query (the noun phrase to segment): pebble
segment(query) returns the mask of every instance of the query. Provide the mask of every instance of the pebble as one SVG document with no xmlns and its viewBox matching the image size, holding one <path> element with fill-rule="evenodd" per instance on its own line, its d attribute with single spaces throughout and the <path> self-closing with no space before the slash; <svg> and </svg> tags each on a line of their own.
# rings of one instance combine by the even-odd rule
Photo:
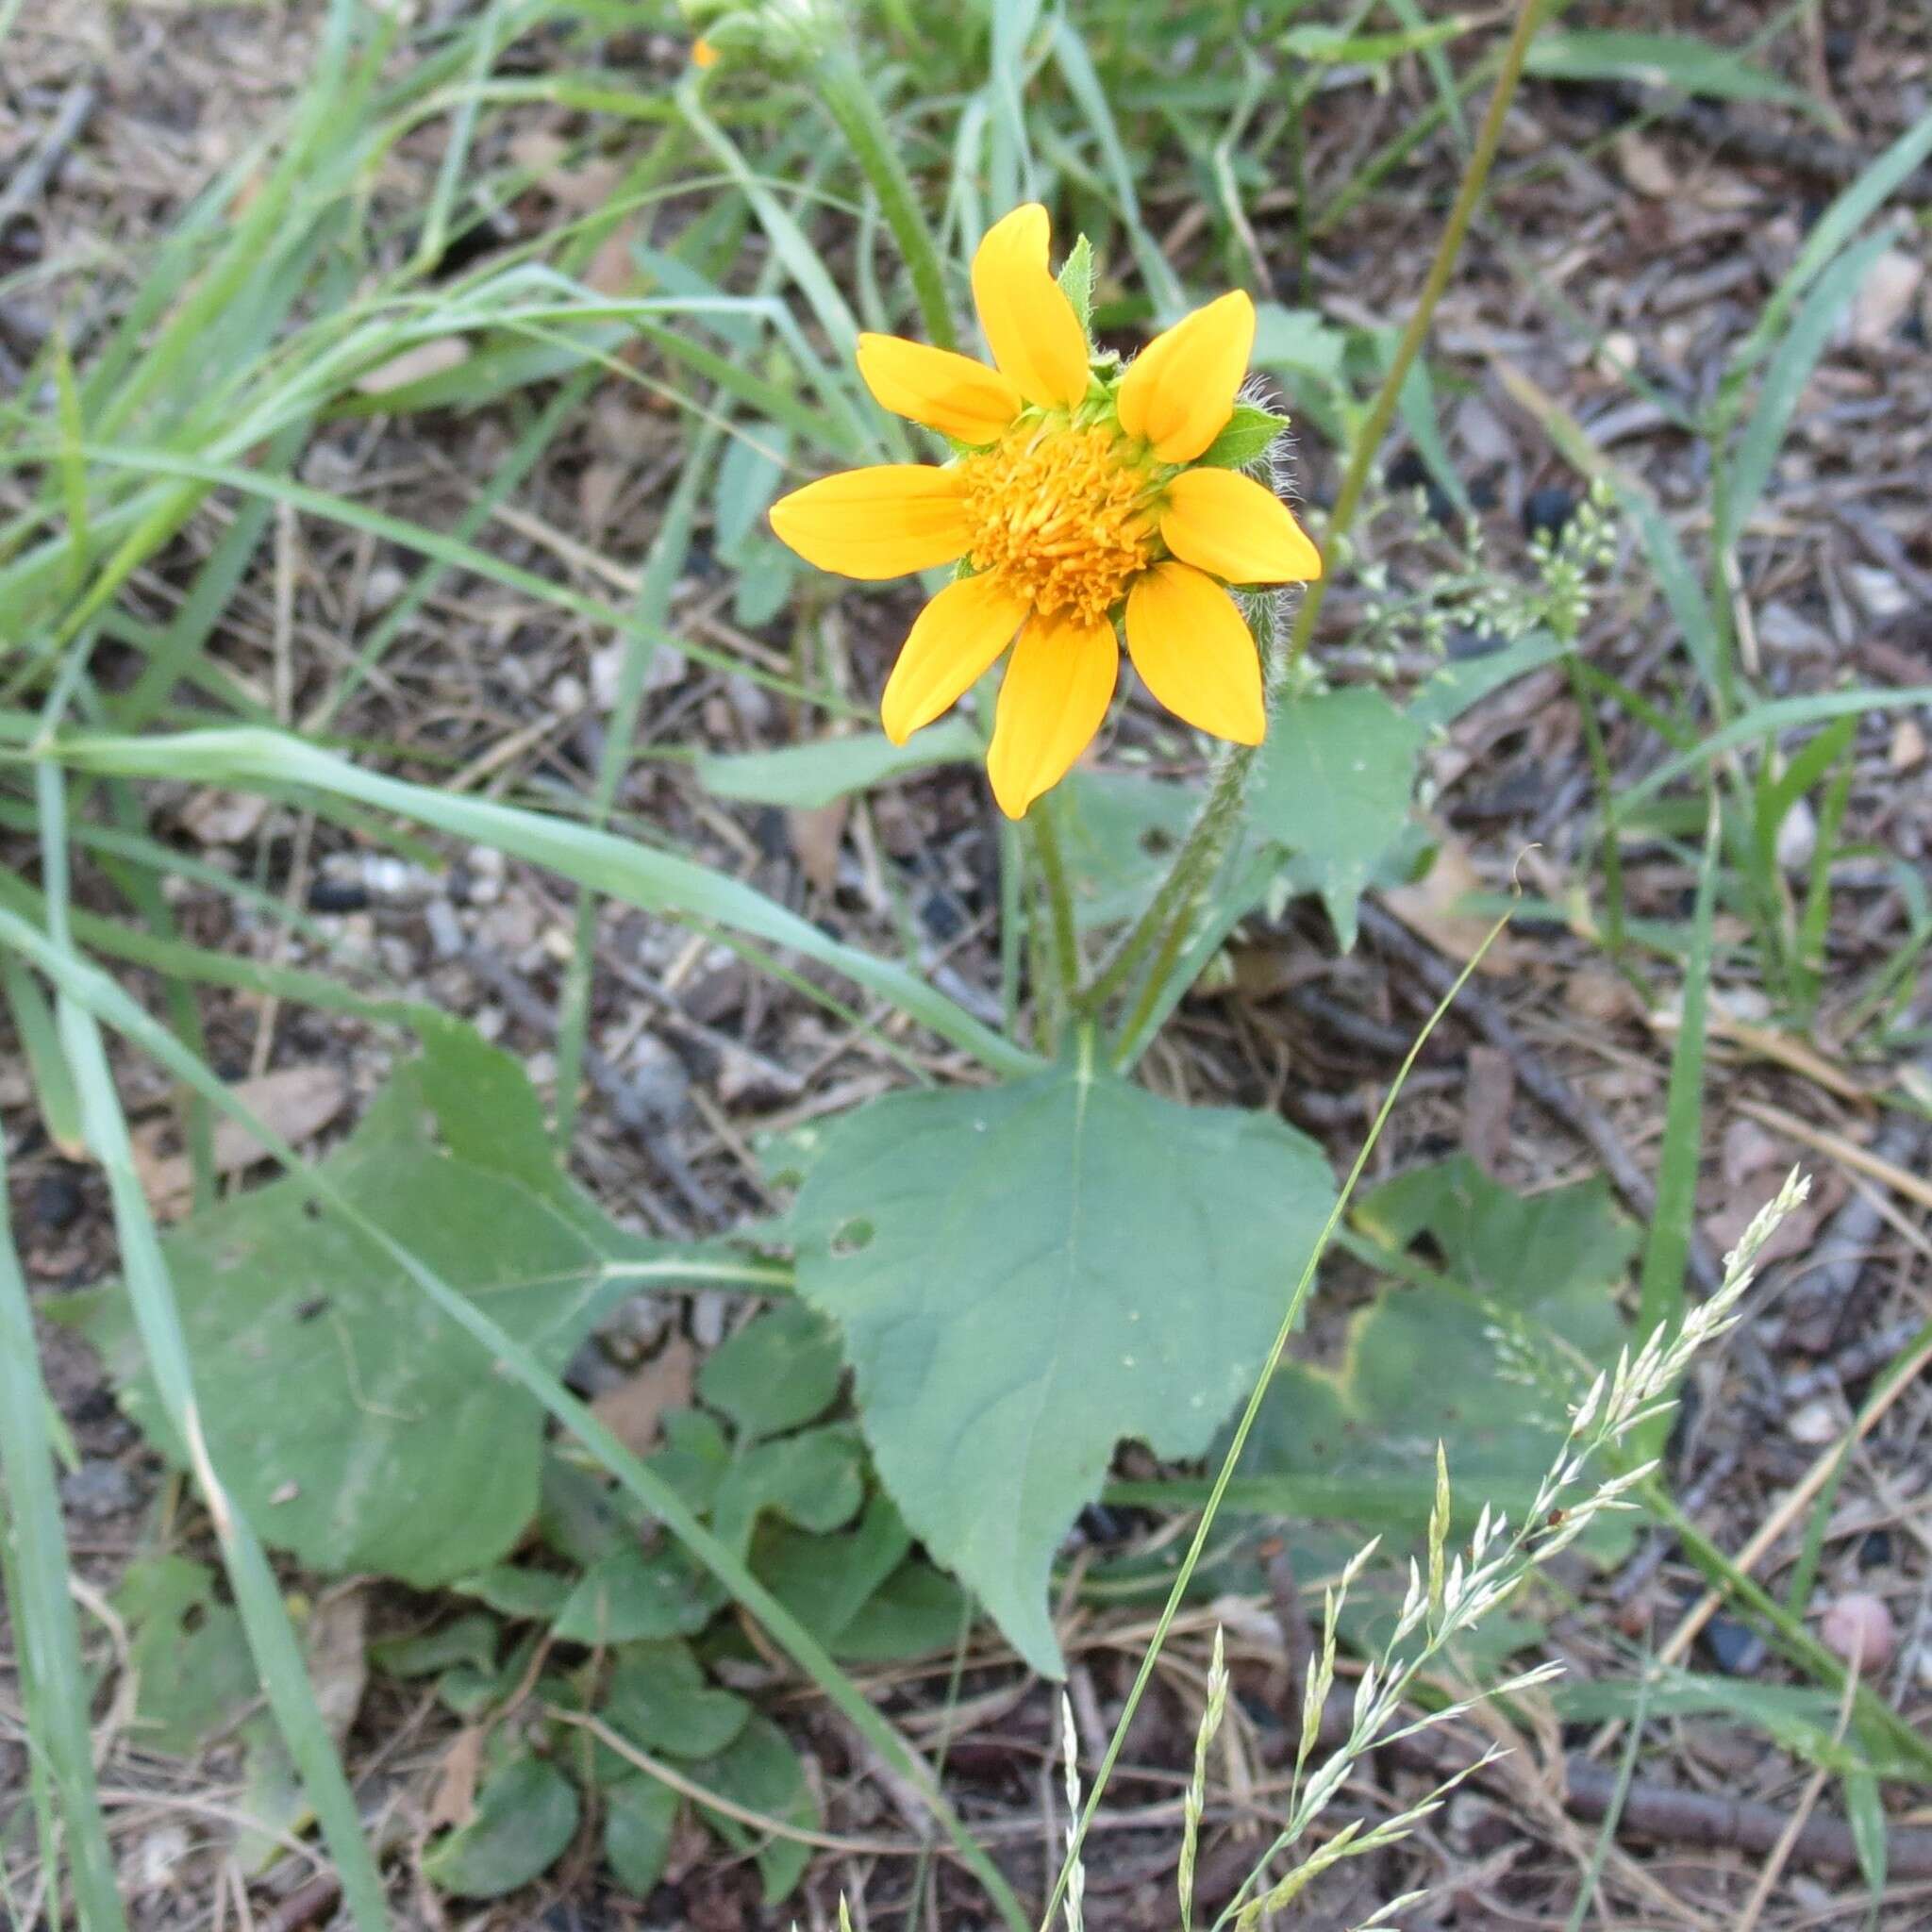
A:
<svg viewBox="0 0 1932 1932">
<path fill-rule="evenodd" d="M 1836 1440 L 1841 1431 L 1842 1420 L 1838 1404 L 1826 1396 L 1801 1405 L 1786 1418 L 1785 1430 L 1794 1441 L 1808 1446 L 1821 1446 Z"/>
<path fill-rule="evenodd" d="M 1886 1603 L 1874 1594 L 1860 1591 L 1842 1594 L 1826 1608 L 1821 1622 L 1821 1638 L 1833 1653 L 1866 1674 L 1883 1668 L 1890 1661 L 1898 1642 L 1897 1627 Z"/>
<path fill-rule="evenodd" d="M 1752 1676 L 1761 1668 L 1768 1656 L 1767 1644 L 1754 1630 L 1738 1620 L 1723 1615 L 1711 1617 L 1703 1634 L 1705 1642 L 1718 1667 L 1727 1674 L 1738 1676 Z"/>
<path fill-rule="evenodd" d="M 134 1483 L 127 1471 L 117 1462 L 100 1458 L 87 1458 L 58 1485 L 64 1507 L 84 1517 L 110 1517 L 134 1507 L 137 1498 Z"/>
<path fill-rule="evenodd" d="M 85 1202 L 82 1190 L 74 1173 L 63 1165 L 43 1173 L 37 1177 L 32 1193 L 32 1209 L 36 1224 L 55 1232 L 65 1231 L 79 1216 Z"/>
<path fill-rule="evenodd" d="M 429 900 L 425 908 L 425 918 L 435 957 L 441 959 L 456 958 L 465 950 L 466 936 L 455 909 L 446 898 L 437 897 Z"/>
<path fill-rule="evenodd" d="M 1524 501 L 1522 515 L 1524 535 L 1532 537 L 1544 532 L 1554 541 L 1560 537 L 1577 508 L 1577 499 L 1573 491 L 1560 486 L 1542 486 L 1531 491 Z"/>
<path fill-rule="evenodd" d="M 391 561 L 375 565 L 363 585 L 360 600 L 364 613 L 378 614 L 391 608 L 399 601 L 408 588 L 409 577 L 402 569 Z"/>
</svg>

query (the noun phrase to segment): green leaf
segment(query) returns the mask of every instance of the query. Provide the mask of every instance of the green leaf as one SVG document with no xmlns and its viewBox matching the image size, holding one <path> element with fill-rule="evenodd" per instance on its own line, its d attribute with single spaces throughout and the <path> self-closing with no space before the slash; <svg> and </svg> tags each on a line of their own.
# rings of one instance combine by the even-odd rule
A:
<svg viewBox="0 0 1932 1932">
<path fill-rule="evenodd" d="M 882 1587 L 910 1551 L 911 1536 L 889 1496 L 874 1495 L 855 1529 L 841 1534 L 823 1534 L 774 1524 L 760 1541 L 755 1564 L 761 1580 L 836 1655 L 839 1638 L 874 1592 Z"/>
<path fill-rule="evenodd" d="M 791 432 L 766 424 L 755 424 L 731 439 L 719 464 L 714 494 L 713 542 L 718 556 L 726 562 L 738 562 L 741 546 L 759 529 L 761 517 L 775 495 L 786 470 L 791 443 Z"/>
<path fill-rule="evenodd" d="M 1476 658 L 1444 663 L 1421 685 L 1407 706 L 1407 715 L 1416 724 L 1429 729 L 1449 724 L 1482 699 L 1505 684 L 1563 658 L 1567 648 L 1561 640 L 1541 629 Z"/>
<path fill-rule="evenodd" d="M 239 1721 L 259 1696 L 238 1611 L 213 1598 L 211 1574 L 204 1565 L 170 1554 L 135 1562 L 125 1574 L 111 1601 L 115 1612 L 129 1627 L 128 1666 L 136 1685 L 132 1737 L 142 1749 L 162 1756 L 187 1757 Z"/>
<path fill-rule="evenodd" d="M 1566 1722 L 1592 1724 L 1633 1714 L 1641 1699 L 1649 1716 L 1657 1718 L 1723 1715 L 1757 1727 L 1781 1749 L 1814 1765 L 1847 1777 L 1868 1774 L 1912 1779 L 1923 1775 L 1910 1759 L 1896 1752 L 1883 1733 L 1868 1728 L 1856 1710 L 1848 1733 L 1840 1736 L 1838 1693 L 1812 1684 L 1770 1684 L 1691 1672 L 1671 1671 L 1648 1685 L 1574 1679 L 1553 1684 L 1550 1693 L 1556 1711 Z"/>
<path fill-rule="evenodd" d="M 1524 66 L 1534 76 L 1577 82 L 1622 81 L 1710 98 L 1777 101 L 1816 110 L 1816 104 L 1801 90 L 1751 64 L 1738 53 L 1692 36 L 1630 31 L 1576 29 L 1541 34 L 1533 42 Z"/>
<path fill-rule="evenodd" d="M 1091 337 L 1091 322 L 1094 275 L 1094 258 L 1092 246 L 1088 237 L 1083 233 L 1077 236 L 1063 263 L 1057 279 L 1059 287 L 1074 308 L 1083 330 Z"/>
<path fill-rule="evenodd" d="M 1842 1779 L 1846 1809 L 1861 1874 L 1875 1909 L 1887 1887 L 1889 1827 L 1876 1776 L 1868 1770 L 1847 1771 Z"/>
<path fill-rule="evenodd" d="M 619 1653 L 600 1714 L 610 1727 L 643 1752 L 686 1757 L 708 1757 L 726 1749 L 743 1728 L 753 1708 L 746 1700 L 728 1690 L 712 1688 L 688 1647 L 680 1642 L 642 1642 L 625 1646 Z M 605 1774 L 615 1778 L 635 1771 L 625 1760 L 607 1753 L 614 1768 Z"/>
<path fill-rule="evenodd" d="M 880 732 L 864 732 L 772 750 L 735 754 L 700 753 L 695 762 L 700 781 L 717 797 L 801 808 L 815 808 L 896 777 L 950 763 L 974 762 L 983 754 L 981 738 L 969 722 L 956 716 L 918 731 L 906 745 L 895 745 Z"/>
<path fill-rule="evenodd" d="M 558 1640 L 600 1645 L 696 1634 L 726 1601 L 726 1591 L 675 1546 L 648 1554 L 633 1547 L 621 1548 L 591 1570 L 565 1601 L 553 1624 L 553 1633 Z"/>
<path fill-rule="evenodd" d="M 606 1810 L 603 1841 L 604 1856 L 620 1886 L 635 1899 L 646 1899 L 662 1879 L 681 1801 L 679 1793 L 648 1775 L 637 1774 L 608 1788 L 605 1796 Z"/>
<path fill-rule="evenodd" d="M 370 1661 L 388 1674 L 405 1678 L 439 1673 L 459 1663 L 482 1670 L 493 1669 L 499 1627 L 494 1618 L 482 1611 L 472 1611 L 433 1632 L 416 1636 L 379 1640 L 369 1645 Z"/>
<path fill-rule="evenodd" d="M 840 1634 L 836 1652 L 842 1659 L 861 1663 L 888 1662 L 935 1654 L 954 1648 L 973 1621 L 973 1602 L 953 1579 L 921 1557 L 907 1559 L 854 1615 Z"/>
<path fill-rule="evenodd" d="M 1853 302 L 1879 256 L 1891 244 L 1892 237 L 1881 228 L 1834 260 L 1807 294 L 1766 366 L 1755 406 L 1730 457 L 1729 488 L 1715 536 L 1720 546 L 1728 549 L 1743 535 L 1769 483 L 1806 386 L 1837 328 L 1842 311 Z"/>
<path fill-rule="evenodd" d="M 459 1593 L 476 1599 L 499 1614 L 512 1619 L 548 1621 L 556 1615 L 573 1591 L 573 1579 L 559 1572 L 537 1570 L 505 1562 L 457 1581 L 453 1586 Z"/>
<path fill-rule="evenodd" d="M 864 1500 L 863 1457 L 857 1431 L 848 1426 L 831 1427 L 756 1444 L 738 1455 L 720 1485 L 713 1503 L 712 1524 L 715 1533 L 740 1555 L 748 1553 L 756 1522 L 762 1511 L 774 1510 L 801 1528 L 821 1532 L 836 1529 L 851 1520 Z"/>
<path fill-rule="evenodd" d="M 537 1505 L 542 1426 L 541 1405 L 491 1367 L 454 1322 L 423 1301 L 394 1258 L 339 1217 L 317 1215 L 295 1182 L 284 1180 L 196 1218 L 163 1240 L 194 1362 L 208 1444 L 239 1503 L 268 1537 L 320 1571 L 382 1573 L 425 1589 L 479 1571 L 506 1555 Z M 554 1367 L 567 1359 L 597 1313 L 608 1258 L 640 1250 L 563 1177 L 550 1155 L 538 1106 L 520 1067 L 464 1030 L 425 1035 L 425 1055 L 402 1069 L 324 1173 L 370 1220 L 489 1308 L 495 1320 Z M 111 1291 L 75 1300 L 69 1310 L 105 1357 L 128 1410 L 163 1453 L 181 1462 L 183 1450 L 158 1406 L 124 1294 Z"/>
<path fill-rule="evenodd" d="M 1323 64 L 1363 64 L 1385 65 L 1407 55 L 1433 48 L 1468 31 L 1472 24 L 1466 17 L 1456 16 L 1405 31 L 1368 35 L 1351 34 L 1332 25 L 1309 25 L 1292 27 L 1279 38 L 1282 50 L 1292 57 Z"/>
<path fill-rule="evenodd" d="M 779 1727 L 762 1715 L 754 1715 L 732 1744 L 723 1753 L 692 1768 L 695 1782 L 740 1806 L 798 1828 L 816 1831 L 824 1823 L 821 1807 L 795 1749 Z M 756 1845 L 756 1860 L 762 1877 L 764 1903 L 774 1906 L 791 1892 L 809 1862 L 813 1847 L 797 1840 L 759 1834 L 736 1820 L 701 1805 L 698 1812 L 717 1835 L 739 1849 Z"/>
<path fill-rule="evenodd" d="M 514 1890 L 542 1874 L 562 1853 L 576 1831 L 580 1807 L 575 1788 L 553 1764 L 531 1755 L 514 1757 L 483 1784 L 472 1820 L 447 1836 L 422 1858 L 423 1874 L 442 1891 L 461 1898 L 494 1898 Z"/>
<path fill-rule="evenodd" d="M 837 1399 L 841 1372 L 837 1338 L 824 1320 L 793 1301 L 760 1313 L 714 1350 L 700 1371 L 697 1387 L 704 1401 L 730 1420 L 742 1437 L 753 1438 L 779 1433 L 817 1418 Z"/>
<path fill-rule="evenodd" d="M 1326 387 L 1340 382 L 1348 338 L 1313 308 L 1290 308 L 1276 303 L 1265 302 L 1257 306 L 1257 331 L 1252 359 L 1254 367 Z"/>
<path fill-rule="evenodd" d="M 1419 1532 L 1427 1522 L 1434 1492 L 1436 1445 L 1444 1444 L 1455 1491 L 1473 1513 L 1474 1498 L 1515 1512 L 1525 1506 L 1568 1432 L 1567 1405 L 1627 1339 L 1616 1305 L 1638 1239 L 1638 1230 L 1615 1207 L 1607 1182 L 1597 1179 L 1524 1199 L 1489 1180 L 1465 1156 L 1403 1174 L 1368 1194 L 1356 1215 L 1369 1241 L 1355 1251 L 1382 1253 L 1409 1285 L 1390 1288 L 1354 1320 L 1338 1367 L 1284 1364 L 1274 1378 L 1236 1480 L 1250 1507 L 1267 1507 L 1267 1479 L 1331 1488 L 1340 1516 L 1356 1514 L 1351 1487 L 1372 1499 L 1374 1522 Z M 1440 1274 L 1407 1260 L 1408 1248 L 1424 1235 L 1444 1262 Z"/>
<path fill-rule="evenodd" d="M 708 1515 L 719 1485 L 730 1462 L 730 1449 L 716 1419 L 698 1410 L 680 1410 L 666 1415 L 663 1420 L 664 1446 L 648 1457 L 646 1465 L 654 1474 L 669 1484 L 694 1512 Z"/>
<path fill-rule="evenodd" d="M 1237 403 L 1230 419 L 1196 461 L 1203 465 L 1229 468 L 1242 468 L 1258 461 L 1289 426 L 1289 419 L 1254 404 Z"/>
<path fill-rule="evenodd" d="M 1116 924 L 1137 915 L 1200 808 L 1200 794 L 1192 788 L 1127 773 L 1104 773 L 1081 769 L 1070 774 L 1057 791 L 1065 854 L 1077 923 L 1087 928 Z"/>
<path fill-rule="evenodd" d="M 1278 1121 L 1249 1113 L 1180 1108 L 1094 1070 L 1090 1053 L 1034 1077 L 991 1090 L 898 1093 L 836 1121 L 794 1208 L 800 1294 L 841 1323 L 866 1433 L 882 1477 L 913 1531 L 976 1593 L 1030 1664 L 1058 1674 L 1061 1661 L 1044 1600 L 1051 1557 L 1080 1508 L 1096 1495 L 1118 1441 L 1143 1438 L 1163 1457 L 1196 1456 L 1251 1381 L 1334 1196 L 1331 1175 L 1317 1147 Z"/>
<path fill-rule="evenodd" d="M 1294 882 L 1321 893 L 1344 952 L 1353 947 L 1357 930 L 1356 906 L 1383 857 L 1403 834 L 1409 821 L 1418 756 L 1426 735 L 1424 726 L 1397 709 L 1378 691 L 1364 687 L 1303 696 L 1282 707 L 1272 722 L 1260 758 L 1251 812 L 1254 828 L 1295 854 Z"/>
</svg>

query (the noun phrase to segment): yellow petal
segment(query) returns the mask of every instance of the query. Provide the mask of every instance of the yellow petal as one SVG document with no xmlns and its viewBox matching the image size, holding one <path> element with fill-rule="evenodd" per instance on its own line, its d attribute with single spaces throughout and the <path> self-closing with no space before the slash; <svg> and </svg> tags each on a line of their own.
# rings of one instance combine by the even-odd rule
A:
<svg viewBox="0 0 1932 1932">
<path fill-rule="evenodd" d="M 897 745 L 948 709 L 996 659 L 1011 640 L 1026 613 L 1026 601 L 1007 590 L 991 575 L 960 578 L 939 592 L 924 608 L 904 643 L 881 698 L 881 720 L 888 737 Z"/>
<path fill-rule="evenodd" d="M 1170 711 L 1200 730 L 1244 744 L 1259 744 L 1265 732 L 1265 710 L 1258 652 L 1254 637 L 1227 592 L 1208 575 L 1185 563 L 1168 560 L 1141 575 L 1130 591 L 1125 610 L 1126 641 L 1133 663 L 1150 692 Z"/>
<path fill-rule="evenodd" d="M 1241 584 L 1300 582 L 1321 577 L 1324 569 L 1320 553 L 1283 503 L 1263 485 L 1235 471 L 1205 468 L 1187 471 L 1173 479 L 1159 523 L 1161 537 L 1176 557 L 1230 582 Z"/>
<path fill-rule="evenodd" d="M 1007 669 L 997 703 L 994 734 L 988 757 L 989 776 L 999 807 L 1008 818 L 1022 818 L 1034 799 L 1058 783 L 1093 739 L 1105 719 L 1118 676 L 1119 651 L 1111 622 L 1104 617 L 1088 625 L 1076 619 L 1035 617 L 1022 634 Z"/>
<path fill-rule="evenodd" d="M 1048 272 L 1049 218 L 1043 206 L 1028 203 L 1001 219 L 982 239 L 972 265 L 972 286 L 982 326 L 998 369 L 1035 406 L 1072 408 L 1087 394 L 1090 353 L 1084 332 L 1069 300 Z"/>
<path fill-rule="evenodd" d="M 963 355 L 888 336 L 866 333 L 858 337 L 858 368 L 874 398 L 887 409 L 972 445 L 985 445 L 997 440 L 1022 409 L 1024 400 L 1017 387 L 1006 376 Z"/>
<path fill-rule="evenodd" d="M 1216 299 L 1157 337 L 1129 365 L 1116 396 L 1121 425 L 1129 436 L 1146 440 L 1162 461 L 1186 463 L 1201 454 L 1227 424 L 1252 352 L 1256 325 L 1254 304 L 1239 290 Z"/>
<path fill-rule="evenodd" d="M 836 474 L 778 499 L 769 512 L 773 530 L 791 549 L 819 568 L 856 578 L 884 579 L 948 563 L 966 552 L 971 540 L 958 472 L 924 465 L 882 465 Z"/>
</svg>

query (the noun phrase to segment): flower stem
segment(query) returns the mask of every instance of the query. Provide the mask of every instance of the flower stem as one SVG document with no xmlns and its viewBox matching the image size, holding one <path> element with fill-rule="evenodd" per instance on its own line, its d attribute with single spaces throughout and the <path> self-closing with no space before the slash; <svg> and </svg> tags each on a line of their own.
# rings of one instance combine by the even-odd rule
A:
<svg viewBox="0 0 1932 1932">
<path fill-rule="evenodd" d="M 884 116 L 853 55 L 843 44 L 834 44 L 813 60 L 811 72 L 822 92 L 823 101 L 844 135 L 858 163 L 873 188 L 908 271 L 925 335 L 938 347 L 956 350 L 958 342 L 939 249 Z"/>
<path fill-rule="evenodd" d="M 1081 1002 L 1085 1011 L 1096 1015 L 1107 1001 L 1124 989 L 1148 950 L 1160 941 L 1157 969 L 1123 1037 L 1128 1037 L 1158 991 L 1161 972 L 1171 967 L 1193 917 L 1197 899 L 1223 856 L 1237 821 L 1258 746 L 1230 745 L 1222 752 L 1201 810 L 1144 912 L 1101 970 Z M 1275 648 L 1277 600 L 1270 596 L 1258 607 L 1254 626 L 1263 663 L 1270 713 L 1281 682 L 1280 654 Z"/>
<path fill-rule="evenodd" d="M 1054 969 L 1059 1001 L 1066 1006 L 1077 1005 L 1081 966 L 1072 898 L 1061 852 L 1054 802 L 1050 793 L 1027 819 L 1049 906 Z"/>
<path fill-rule="evenodd" d="M 1418 301 L 1355 442 L 1326 532 L 1330 546 L 1350 528 L 1369 481 L 1376 453 L 1394 415 L 1404 382 L 1422 349 L 1436 307 L 1443 294 L 1497 153 L 1505 121 L 1544 0 L 1521 0 L 1512 33 L 1499 63 L 1496 84 Z M 1204 890 L 1234 825 L 1255 761 L 1255 747 L 1233 747 L 1222 757 L 1200 814 L 1141 918 L 1107 962 L 1085 998 L 1091 1012 L 1122 989 L 1149 949 L 1156 949 L 1156 964 L 1136 1011 L 1141 1017 L 1159 995 L 1161 978 L 1178 958 Z M 1272 636 L 1257 638 L 1269 663 L 1271 699 L 1300 662 L 1318 622 L 1329 581 L 1325 575 L 1307 585 L 1283 652 L 1271 651 Z"/>
</svg>

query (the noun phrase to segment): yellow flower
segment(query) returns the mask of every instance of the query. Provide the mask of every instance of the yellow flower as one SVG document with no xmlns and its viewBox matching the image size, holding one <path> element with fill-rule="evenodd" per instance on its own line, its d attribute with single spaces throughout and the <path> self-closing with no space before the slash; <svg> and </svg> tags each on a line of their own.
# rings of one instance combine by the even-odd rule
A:
<svg viewBox="0 0 1932 1932">
<path fill-rule="evenodd" d="M 783 497 L 770 510 L 774 532 L 809 563 L 847 576 L 877 580 L 962 560 L 968 568 L 926 605 L 909 632 L 881 699 L 882 725 L 896 744 L 943 713 L 1013 644 L 997 702 L 988 774 L 1002 811 L 1016 819 L 1069 771 L 1103 724 L 1119 675 L 1118 619 L 1141 682 L 1171 711 L 1206 733 L 1257 744 L 1266 728 L 1262 679 L 1255 639 L 1224 586 L 1302 582 L 1321 575 L 1321 555 L 1274 492 L 1237 471 L 1196 463 L 1230 421 L 1253 343 L 1256 314 L 1245 293 L 1227 293 L 1164 331 L 1121 373 L 1109 357 L 1096 366 L 1080 318 L 1050 273 L 1047 210 L 1029 204 L 1006 216 L 984 236 L 972 265 L 973 294 L 995 366 L 919 343 L 868 333 L 858 341 L 858 368 L 882 407 L 942 433 L 961 449 L 946 465 L 888 464 L 834 475 Z"/>
<path fill-rule="evenodd" d="M 719 51 L 710 41 L 701 36 L 693 42 L 690 50 L 690 58 L 692 65 L 702 70 L 707 70 L 716 65 L 719 59 Z"/>
</svg>

